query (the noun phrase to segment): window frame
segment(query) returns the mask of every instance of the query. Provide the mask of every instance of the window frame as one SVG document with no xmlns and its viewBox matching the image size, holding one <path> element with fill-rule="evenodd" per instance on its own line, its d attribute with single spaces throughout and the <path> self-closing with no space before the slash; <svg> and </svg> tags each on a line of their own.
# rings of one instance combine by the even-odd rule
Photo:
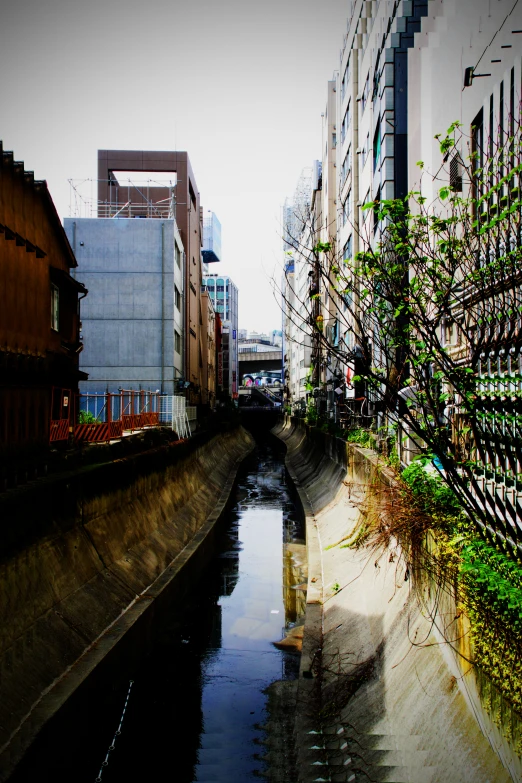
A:
<svg viewBox="0 0 522 783">
<path fill-rule="evenodd" d="M 51 282 L 51 329 L 56 332 L 60 332 L 60 291 L 59 287 L 55 284 Z"/>
</svg>

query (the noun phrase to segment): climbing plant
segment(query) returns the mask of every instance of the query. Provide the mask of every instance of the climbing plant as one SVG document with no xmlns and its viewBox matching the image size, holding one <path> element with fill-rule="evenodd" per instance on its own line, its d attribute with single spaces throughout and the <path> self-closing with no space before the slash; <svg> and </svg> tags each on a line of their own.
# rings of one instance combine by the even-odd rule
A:
<svg viewBox="0 0 522 783">
<path fill-rule="evenodd" d="M 493 133 L 485 140 L 473 128 L 468 138 L 457 122 L 438 138 L 441 158 L 439 171 L 428 173 L 419 161 L 420 187 L 402 199 L 379 200 L 362 205 L 362 219 L 352 227 L 359 237 L 360 252 L 345 258 L 332 242 L 319 242 L 311 222 L 305 248 L 296 236 L 293 251 L 309 261 L 311 282 L 304 298 L 294 291 L 284 304 L 288 318 L 312 334 L 316 367 L 333 360 L 356 368 L 352 383 L 369 402 L 389 433 L 395 423 L 399 448 L 406 433 L 420 453 L 434 455 L 440 474 L 459 505 L 481 537 L 514 559 L 522 557 L 522 531 L 517 507 L 522 501 L 522 355 L 519 351 L 522 334 L 522 219 L 520 189 L 522 156 L 520 116 L 508 118 L 509 133 Z M 334 340 L 323 319 L 318 326 L 318 300 L 328 290 L 328 317 L 337 321 L 342 338 Z M 440 186 L 434 199 L 429 202 L 423 193 L 423 178 L 436 176 Z"/>
</svg>

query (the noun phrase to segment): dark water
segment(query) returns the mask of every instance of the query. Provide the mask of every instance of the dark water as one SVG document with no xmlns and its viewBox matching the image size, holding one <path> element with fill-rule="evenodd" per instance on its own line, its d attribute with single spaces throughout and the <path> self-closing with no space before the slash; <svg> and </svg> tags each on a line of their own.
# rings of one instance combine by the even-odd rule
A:
<svg viewBox="0 0 522 783">
<path fill-rule="evenodd" d="M 271 643 L 282 638 L 286 627 L 296 623 L 305 595 L 290 584 L 303 581 L 296 563 L 304 554 L 302 525 L 285 483 L 283 454 L 274 445 L 260 444 L 243 465 L 239 477 L 234 506 L 225 523 L 216 554 L 181 607 L 174 607 L 163 625 L 151 655 L 133 673 L 129 692 L 129 680 L 89 706 L 89 716 L 83 715 L 73 736 L 54 738 L 41 758 L 30 758 L 31 776 L 25 770 L 20 780 L 94 782 L 99 776 L 104 783 L 120 781 L 172 781 L 178 783 L 221 781 L 241 783 L 258 778 L 264 768 L 256 742 L 263 738 L 262 724 L 266 721 L 266 687 L 276 680 L 297 677 L 299 660 L 295 654 L 277 650 Z M 119 735 L 113 740 L 128 695 L 128 701 Z"/>
</svg>

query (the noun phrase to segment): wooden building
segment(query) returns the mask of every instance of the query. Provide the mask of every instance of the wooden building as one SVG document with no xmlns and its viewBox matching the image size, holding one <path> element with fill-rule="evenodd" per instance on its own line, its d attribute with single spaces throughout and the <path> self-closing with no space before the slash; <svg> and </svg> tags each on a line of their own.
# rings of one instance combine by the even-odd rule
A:
<svg viewBox="0 0 522 783">
<path fill-rule="evenodd" d="M 0 145 L 0 488 L 34 473 L 50 446 L 67 442 L 73 421 L 72 408 L 80 377 L 78 362 L 82 346 L 80 336 L 80 300 L 88 293 L 83 285 L 71 278 L 70 271 L 76 262 L 45 181 L 35 181 L 33 173 L 25 170 L 23 162 L 14 161 L 13 152 L 5 152 Z"/>
</svg>

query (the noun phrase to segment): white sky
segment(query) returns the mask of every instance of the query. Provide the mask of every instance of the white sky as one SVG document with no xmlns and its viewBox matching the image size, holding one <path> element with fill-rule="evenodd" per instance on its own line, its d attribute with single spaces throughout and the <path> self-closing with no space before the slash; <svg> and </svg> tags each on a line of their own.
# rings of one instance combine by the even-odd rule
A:
<svg viewBox="0 0 522 783">
<path fill-rule="evenodd" d="M 239 289 L 239 327 L 261 331 L 280 328 L 281 316 L 269 282 L 275 267 L 278 280 L 281 261 L 280 208 L 286 196 L 291 196 L 302 168 L 321 156 L 321 116 L 326 100 L 328 80 L 337 68 L 348 9 L 348 0 L 170 0 L 15 0 L 3 4 L 0 31 L 0 70 L 4 87 L 0 119 L 0 138 L 38 179 L 46 179 L 60 216 L 68 216 L 70 200 L 68 179 L 97 178 L 97 149 L 187 150 L 190 157 L 204 208 L 214 210 L 222 224 L 223 258 L 218 271 L 231 276 Z"/>
</svg>

